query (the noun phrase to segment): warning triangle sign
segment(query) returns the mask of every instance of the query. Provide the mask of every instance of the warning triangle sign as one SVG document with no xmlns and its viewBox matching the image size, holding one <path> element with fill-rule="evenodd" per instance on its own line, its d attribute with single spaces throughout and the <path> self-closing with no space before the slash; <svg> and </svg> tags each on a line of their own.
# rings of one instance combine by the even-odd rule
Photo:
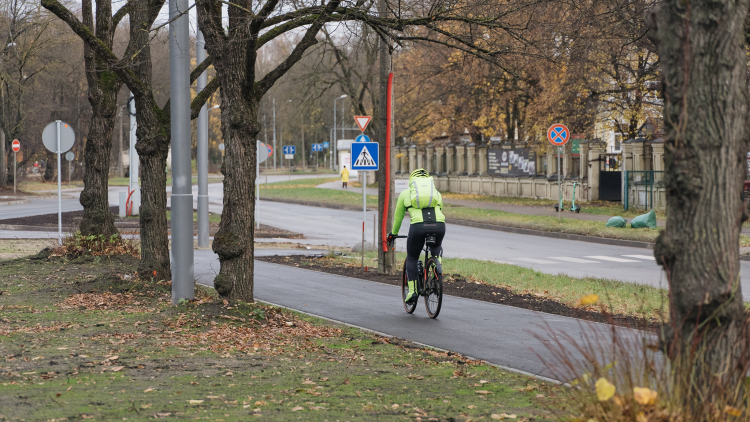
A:
<svg viewBox="0 0 750 422">
<path fill-rule="evenodd" d="M 371 116 L 354 116 L 354 118 L 361 131 L 364 132 L 366 128 L 371 120 Z"/>
<path fill-rule="evenodd" d="M 372 167 L 377 165 L 368 150 L 367 146 L 364 146 L 355 161 L 353 167 Z"/>
</svg>

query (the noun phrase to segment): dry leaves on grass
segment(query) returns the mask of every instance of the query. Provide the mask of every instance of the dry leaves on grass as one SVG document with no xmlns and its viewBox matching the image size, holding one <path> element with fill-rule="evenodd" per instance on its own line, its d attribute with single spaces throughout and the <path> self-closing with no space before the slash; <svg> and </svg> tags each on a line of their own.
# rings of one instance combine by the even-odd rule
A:
<svg viewBox="0 0 750 422">
<path fill-rule="evenodd" d="M 76 309 L 82 307 L 88 310 L 119 310 L 124 309 L 133 312 L 145 312 L 146 310 L 141 307 L 144 299 L 139 294 L 131 293 L 115 293 L 106 292 L 102 293 L 85 293 L 73 295 L 67 298 L 61 303 L 56 305 L 63 309 Z"/>
</svg>

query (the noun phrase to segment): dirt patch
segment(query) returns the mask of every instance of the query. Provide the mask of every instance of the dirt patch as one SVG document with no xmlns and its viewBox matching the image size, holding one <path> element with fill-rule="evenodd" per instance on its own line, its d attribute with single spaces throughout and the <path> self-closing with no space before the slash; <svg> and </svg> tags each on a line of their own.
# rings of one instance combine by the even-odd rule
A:
<svg viewBox="0 0 750 422">
<path fill-rule="evenodd" d="M 527 294 L 521 294 L 515 293 L 508 289 L 470 280 L 459 274 L 444 274 L 444 294 L 516 307 L 541 312 L 631 328 L 656 332 L 660 324 L 631 316 L 577 308 L 550 299 Z M 258 260 L 362 279 L 392 285 L 402 285 L 401 275 L 386 275 L 377 273 L 377 268 L 369 267 L 367 272 L 362 271 L 357 267 L 347 266 L 319 256 L 276 256 L 258 257 Z"/>
</svg>

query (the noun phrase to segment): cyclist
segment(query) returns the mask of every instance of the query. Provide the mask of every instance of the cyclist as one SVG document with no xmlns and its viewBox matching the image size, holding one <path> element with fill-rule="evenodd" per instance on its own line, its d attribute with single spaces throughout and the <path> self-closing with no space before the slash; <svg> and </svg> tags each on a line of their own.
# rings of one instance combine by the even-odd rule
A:
<svg viewBox="0 0 750 422">
<path fill-rule="evenodd" d="M 406 268 L 409 292 L 405 300 L 408 303 L 417 299 L 418 262 L 425 240 L 426 235 L 432 234 L 436 236 L 436 241 L 430 252 L 434 256 L 442 263 L 442 243 L 445 233 L 445 218 L 442 212 L 443 203 L 441 194 L 436 190 L 433 178 L 424 169 L 420 168 L 412 172 L 409 179 L 409 189 L 405 190 L 399 195 L 395 211 L 392 234 L 388 236 L 388 242 L 392 242 L 399 231 L 406 211 L 409 212 L 411 223 L 407 240 L 407 251 Z"/>
</svg>

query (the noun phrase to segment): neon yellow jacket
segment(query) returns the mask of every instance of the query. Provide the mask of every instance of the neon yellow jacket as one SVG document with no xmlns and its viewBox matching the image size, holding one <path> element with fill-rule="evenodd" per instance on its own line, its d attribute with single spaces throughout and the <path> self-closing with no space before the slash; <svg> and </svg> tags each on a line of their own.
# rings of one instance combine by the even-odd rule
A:
<svg viewBox="0 0 750 422">
<path fill-rule="evenodd" d="M 406 189 L 399 195 L 395 210 L 392 234 L 397 235 L 400 229 L 406 211 L 408 210 L 410 215 L 411 224 L 419 223 L 423 223 L 422 209 L 412 207 L 412 205 L 410 193 L 411 189 Z M 442 211 L 443 203 L 441 194 L 435 189 L 433 189 L 432 197 L 432 203 L 427 205 L 432 205 L 435 210 L 436 222 L 445 222 L 445 217 Z M 410 177 L 410 186 L 412 181 Z"/>
</svg>

